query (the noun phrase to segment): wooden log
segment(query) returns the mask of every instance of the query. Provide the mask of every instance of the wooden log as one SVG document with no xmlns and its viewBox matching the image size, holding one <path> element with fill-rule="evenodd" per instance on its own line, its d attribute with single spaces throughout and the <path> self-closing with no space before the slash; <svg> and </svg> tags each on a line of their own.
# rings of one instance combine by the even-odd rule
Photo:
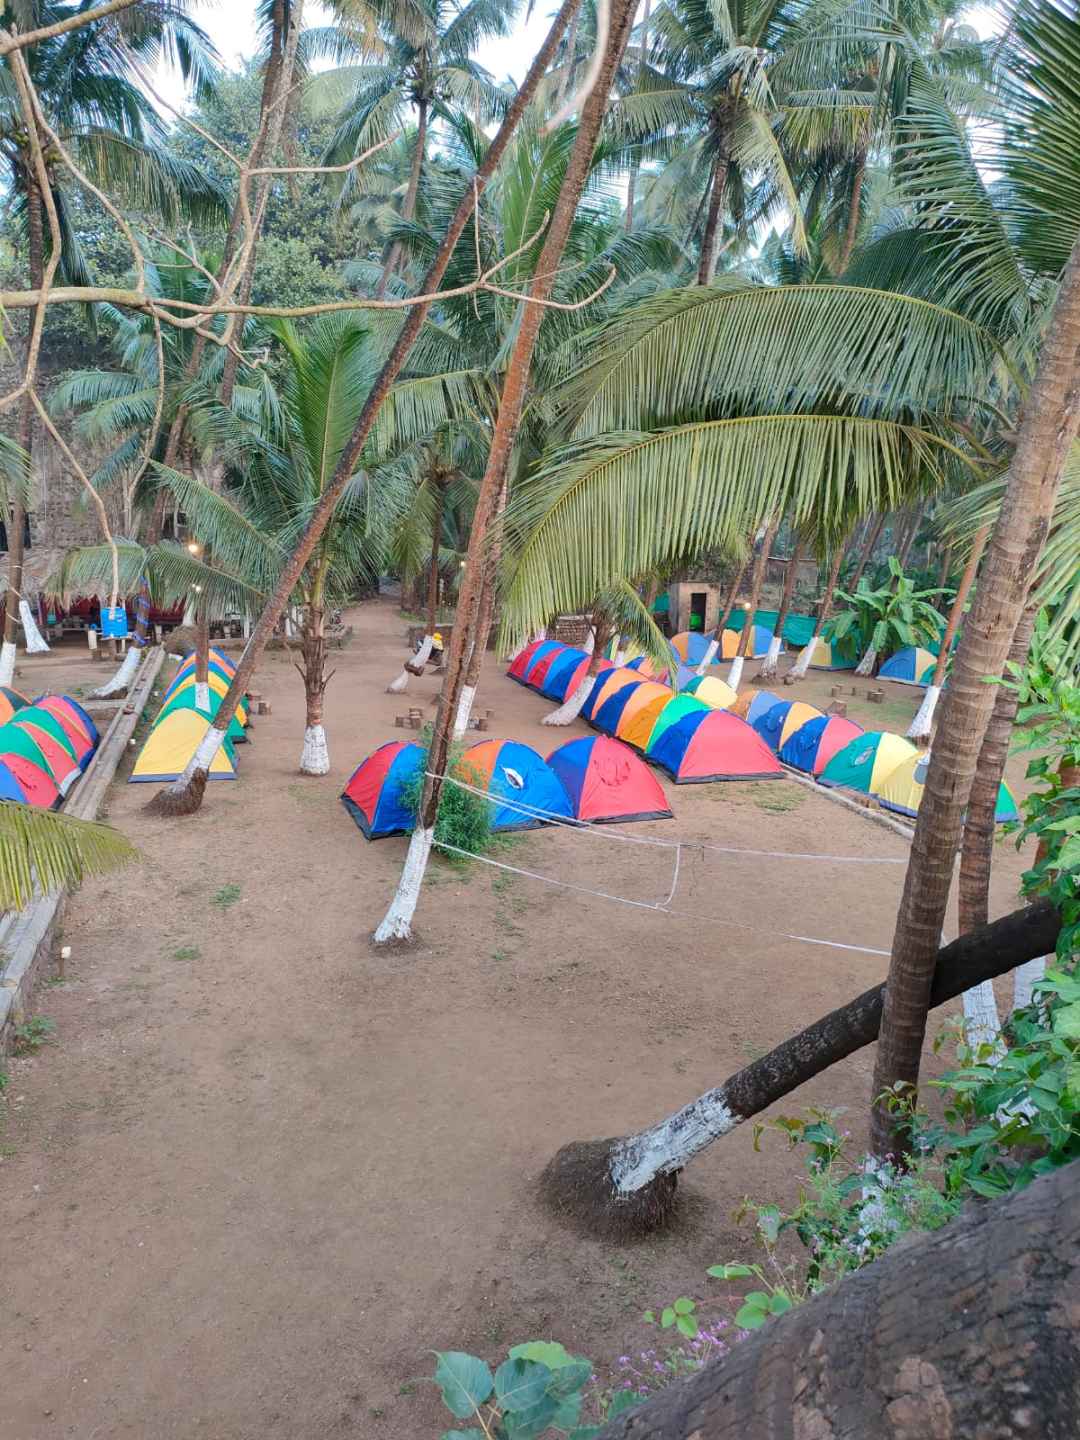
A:
<svg viewBox="0 0 1080 1440">
<path fill-rule="evenodd" d="M 728 1355 L 609 1423 L 597 1440 L 960 1440 L 964 1437 L 1010 1437 L 1014 1440 L 1074 1440 L 1080 1409 L 1080 1162 L 1073 1162 L 999 1202 L 974 1203 L 950 1224 L 928 1235 L 901 1244 L 811 1301 L 788 1312 L 732 1348 Z"/>
</svg>

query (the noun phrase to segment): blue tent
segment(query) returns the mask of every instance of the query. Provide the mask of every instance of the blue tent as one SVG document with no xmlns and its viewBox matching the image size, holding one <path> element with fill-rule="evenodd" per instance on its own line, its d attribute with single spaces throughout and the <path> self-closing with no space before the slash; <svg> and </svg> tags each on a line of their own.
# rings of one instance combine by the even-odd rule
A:
<svg viewBox="0 0 1080 1440">
<path fill-rule="evenodd" d="M 587 652 L 576 648 L 567 648 L 562 655 L 555 658 L 548 668 L 544 679 L 540 686 L 540 693 L 554 700 L 562 701 L 566 696 L 568 682 L 583 660 L 588 660 Z"/>
<path fill-rule="evenodd" d="M 614 736 L 623 712 L 631 696 L 641 684 L 651 683 L 643 680 L 625 684 L 610 694 L 589 718 L 589 722 L 597 729 L 606 734 Z"/>
<path fill-rule="evenodd" d="M 532 652 L 520 676 L 516 676 L 512 678 L 519 678 L 521 684 L 528 685 L 531 672 L 539 662 L 556 650 L 563 650 L 567 648 L 559 642 L 551 640 L 544 640 Z"/>
<path fill-rule="evenodd" d="M 492 796 L 490 823 L 492 830 L 505 831 L 534 828 L 545 823 L 549 817 L 574 818 L 571 802 L 557 774 L 538 753 L 529 746 L 506 740 L 488 740 L 469 747 L 455 767 L 455 775 Z M 498 800 L 509 802 L 500 806 Z"/>
<path fill-rule="evenodd" d="M 368 840 L 411 832 L 414 826 L 414 814 L 404 801 L 404 785 L 419 773 L 425 753 L 422 747 L 414 742 L 391 741 L 378 748 L 355 769 L 340 798 Z"/>
</svg>

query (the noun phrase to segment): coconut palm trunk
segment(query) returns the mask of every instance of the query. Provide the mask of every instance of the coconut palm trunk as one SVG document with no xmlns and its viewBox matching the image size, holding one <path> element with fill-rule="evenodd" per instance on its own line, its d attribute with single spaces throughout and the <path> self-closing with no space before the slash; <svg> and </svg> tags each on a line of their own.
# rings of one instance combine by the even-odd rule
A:
<svg viewBox="0 0 1080 1440">
<path fill-rule="evenodd" d="M 855 569 L 847 583 L 846 588 L 850 594 L 855 591 L 871 558 L 880 538 L 885 522 L 885 515 L 881 514 L 874 521 L 873 517 L 869 524 L 865 540 L 861 548 Z"/>
<path fill-rule="evenodd" d="M 919 709 L 907 732 L 908 739 L 929 742 L 935 711 L 944 681 L 950 651 L 990 533 L 990 526 L 985 526 L 976 535 L 950 611 L 932 678 Z"/>
<path fill-rule="evenodd" d="M 797 575 L 797 568 L 803 552 L 802 538 L 796 535 L 793 550 L 788 562 L 774 634 L 770 642 L 767 653 L 759 670 L 759 679 L 773 679 L 777 673 L 778 659 L 782 644 L 783 629 L 791 608 Z"/>
<path fill-rule="evenodd" d="M 542 316 L 541 306 L 535 303 L 523 306 L 514 345 L 508 362 L 486 466 L 473 517 L 467 561 L 457 607 L 444 682 L 435 719 L 426 776 L 414 830 L 400 884 L 385 917 L 375 931 L 375 943 L 408 940 L 434 833 L 453 728 L 464 683 L 470 644 L 478 641 L 477 624 L 492 542 L 492 526 L 504 488 L 523 409 L 530 367 Z M 608 42 L 593 89 L 583 103 L 570 157 L 528 293 L 534 302 L 548 299 L 580 199 L 586 184 L 615 73 L 625 48 L 636 8 L 635 0 L 612 0 Z"/>
<path fill-rule="evenodd" d="M 206 597 L 200 596 L 196 609 L 195 640 L 195 678 L 196 708 L 204 714 L 210 713 L 209 664 L 209 612 Z"/>
<path fill-rule="evenodd" d="M 417 101 L 417 140 L 411 167 L 409 180 L 402 208 L 402 221 L 411 221 L 414 217 L 425 157 L 428 126 L 428 102 L 425 97 Z M 397 268 L 401 252 L 400 244 L 395 240 L 391 246 L 376 288 L 376 297 L 384 298 L 390 277 Z"/>
<path fill-rule="evenodd" d="M 631 162 L 628 183 L 625 216 L 625 231 L 628 235 L 633 229 L 637 181 L 640 168 L 640 161 L 636 153 Z M 650 0 L 645 0 L 639 47 L 638 82 L 639 88 L 646 68 L 646 57 L 650 19 Z"/>
<path fill-rule="evenodd" d="M 790 677 L 797 679 L 806 676 L 819 639 L 832 611 L 840 570 L 844 556 L 844 543 L 838 540 L 834 553 L 832 562 L 818 610 L 813 633 L 808 643 L 802 650 L 788 673 Z"/>
<path fill-rule="evenodd" d="M 371 389 L 333 475 L 254 626 L 220 710 L 223 722 L 242 700 L 267 643 L 283 613 L 301 575 L 347 487 L 385 399 L 401 371 L 431 307 L 426 303 L 410 307 L 399 334 Z M 467 189 L 456 209 L 439 248 L 421 284 L 421 294 L 436 291 L 472 214 L 475 201 L 488 183 L 534 95 L 553 56 L 577 0 L 565 0 L 474 175 L 474 184 Z M 148 810 L 163 815 L 193 814 L 201 805 L 209 767 L 225 739 L 226 729 L 211 725 L 183 774 L 149 803 Z"/>
<path fill-rule="evenodd" d="M 327 644 L 325 629 L 325 612 L 320 594 L 316 594 L 305 607 L 302 632 L 302 674 L 305 690 L 305 732 L 299 773 L 311 776 L 320 776 L 329 773 L 330 763 L 324 721 L 324 702 L 326 689 L 332 674 L 326 674 Z"/>
<path fill-rule="evenodd" d="M 696 282 L 700 285 L 709 285 L 714 277 L 723 206 L 730 163 L 726 138 L 718 121 L 714 128 L 715 157 L 710 177 L 709 197 L 706 213 Z"/>
<path fill-rule="evenodd" d="M 866 150 L 860 147 L 852 158 L 855 169 L 850 199 L 850 205 L 839 264 L 836 273 L 837 277 L 843 276 L 849 266 L 856 242 L 860 218 L 861 195 L 864 186 L 866 166 Z"/>
<path fill-rule="evenodd" d="M 8 581 L 5 601 L 3 641 L 0 650 L 0 685 L 10 686 L 13 680 L 17 650 L 17 629 L 24 606 L 28 615 L 30 609 L 23 598 L 24 540 L 26 514 L 22 492 L 16 491 L 8 518 Z M 26 197 L 30 284 L 40 292 L 44 275 L 44 213 L 42 197 L 35 178 L 28 167 Z M 27 394 L 21 401 L 18 436 L 19 443 L 32 461 L 35 421 L 33 399 Z M 32 310 L 28 315 L 28 342 L 35 320 Z"/>
<path fill-rule="evenodd" d="M 541 1192 L 554 1210 L 605 1234 L 624 1235 L 653 1229 L 666 1222 L 674 1206 L 678 1173 L 709 1145 L 878 1037 L 886 1001 L 885 986 L 879 984 L 834 1010 L 671 1115 L 634 1134 L 609 1139 L 571 1142 L 558 1151 L 541 1176 Z M 945 1004 L 968 990 L 1054 947 L 1062 922 L 1050 902 L 1043 901 L 1008 915 L 936 951 L 929 1001 L 934 1006 Z"/>
<path fill-rule="evenodd" d="M 779 524 L 779 516 L 767 524 L 758 555 L 753 564 L 750 602 L 746 613 L 738 651 L 732 662 L 727 681 L 731 688 L 737 690 L 741 682 L 745 659 L 753 656 L 754 621 L 760 598 L 772 543 Z"/>
<path fill-rule="evenodd" d="M 745 563 L 735 572 L 728 591 L 713 635 L 695 671 L 699 675 L 703 675 L 718 653 L 722 653 L 723 634 L 731 617 L 739 591 L 744 581 L 747 567 Z"/>
<path fill-rule="evenodd" d="M 960 640 L 925 781 L 895 933 L 872 1091 L 872 1141 L 878 1156 L 896 1152 L 906 1141 L 897 1116 L 878 1100 L 886 1091 L 913 1090 L 917 1082 L 936 952 L 943 925 L 962 828 L 980 750 L 996 697 L 987 677 L 1000 677 L 1025 603 L 1028 584 L 1048 532 L 1067 453 L 1080 428 L 1080 239 L 1076 240 L 1066 266 L 1041 349 L 1037 373 L 1026 403 L 1001 508 L 990 540 L 981 581 Z"/>
<path fill-rule="evenodd" d="M 434 472 L 431 478 L 434 492 L 434 511 L 432 523 L 432 540 L 429 564 L 426 620 L 425 633 L 416 654 L 407 659 L 398 675 L 387 687 L 388 693 L 401 693 L 406 690 L 410 675 L 421 675 L 433 648 L 433 641 L 437 628 L 437 618 L 443 521 L 445 494 L 445 481 L 440 472 Z"/>
</svg>

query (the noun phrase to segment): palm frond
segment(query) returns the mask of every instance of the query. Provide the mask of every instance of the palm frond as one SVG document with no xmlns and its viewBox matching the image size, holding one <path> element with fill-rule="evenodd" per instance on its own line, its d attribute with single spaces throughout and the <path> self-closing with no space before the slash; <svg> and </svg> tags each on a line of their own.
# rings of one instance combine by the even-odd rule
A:
<svg viewBox="0 0 1080 1440">
<path fill-rule="evenodd" d="M 138 858 L 138 852 L 125 836 L 110 826 L 3 800 L 0 804 L 0 910 L 7 912 L 23 909 L 39 895 L 76 886 L 89 877 L 108 873 Z"/>
</svg>

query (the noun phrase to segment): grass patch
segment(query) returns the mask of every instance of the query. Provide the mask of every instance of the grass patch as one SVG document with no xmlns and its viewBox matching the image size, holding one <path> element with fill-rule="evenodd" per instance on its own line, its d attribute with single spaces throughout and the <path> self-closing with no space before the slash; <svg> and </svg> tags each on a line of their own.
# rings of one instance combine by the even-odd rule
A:
<svg viewBox="0 0 1080 1440">
<path fill-rule="evenodd" d="M 769 782 L 752 784 L 747 787 L 747 795 L 757 807 L 769 813 L 787 813 L 800 807 L 807 799 L 807 792 L 799 787 L 781 783 Z"/>
<path fill-rule="evenodd" d="M 55 1021 L 39 1016 L 30 1019 L 21 1025 L 16 1026 L 13 1032 L 15 1055 L 35 1054 L 55 1034 Z"/>
<path fill-rule="evenodd" d="M 187 945 L 176 949 L 173 953 L 172 958 L 177 961 L 192 961 L 201 957 L 201 949 L 196 945 Z"/>
<path fill-rule="evenodd" d="M 227 910 L 239 901 L 241 894 L 241 885 L 233 883 L 227 883 L 218 890 L 213 897 L 212 903 L 223 911 Z"/>
</svg>

